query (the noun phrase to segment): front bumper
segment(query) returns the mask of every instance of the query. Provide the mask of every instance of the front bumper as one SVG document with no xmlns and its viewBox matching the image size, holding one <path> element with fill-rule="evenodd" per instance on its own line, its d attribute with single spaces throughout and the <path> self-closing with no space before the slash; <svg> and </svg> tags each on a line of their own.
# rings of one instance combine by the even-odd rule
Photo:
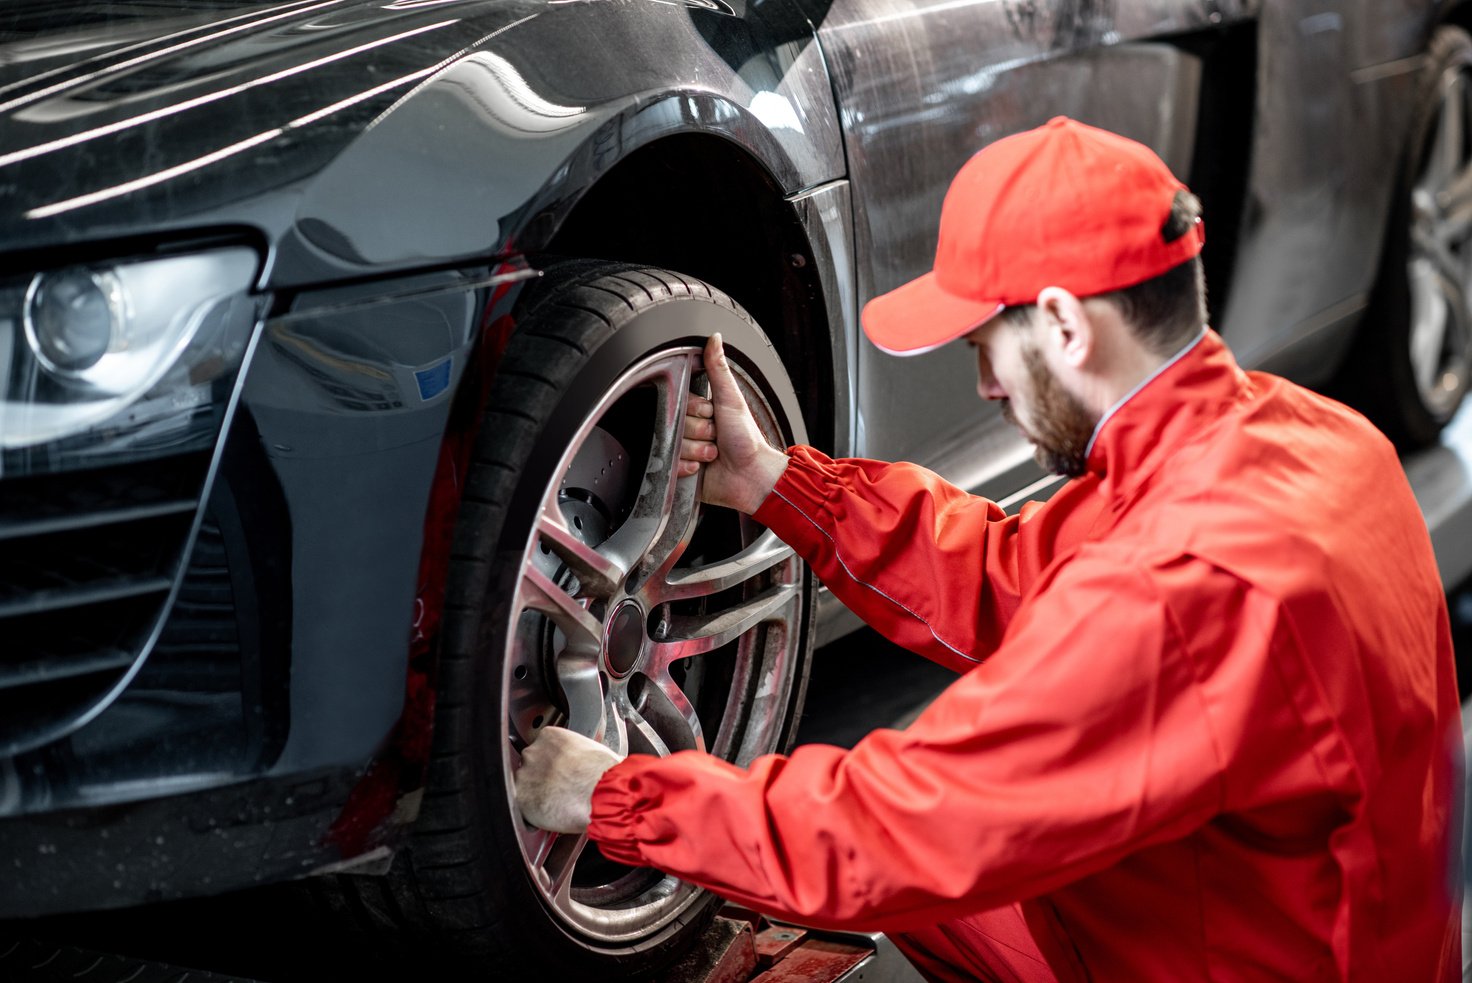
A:
<svg viewBox="0 0 1472 983">
<path fill-rule="evenodd" d="M 127 684 L 106 707 L 59 738 L 0 761 L 0 917 L 30 916 L 187 897 L 288 878 L 378 852 L 412 819 L 427 748 L 433 649 L 426 608 L 437 603 L 427 539 L 447 542 L 456 499 L 434 492 L 447 473 L 446 436 L 464 422 L 451 409 L 493 307 L 511 302 L 506 280 L 481 271 L 420 277 L 389 297 L 382 284 L 297 300 L 291 310 L 264 323 L 216 451 L 185 561 L 179 564 L 164 619 Z"/>
<path fill-rule="evenodd" d="M 4 873 L 0 899 L 0 918 L 16 918 L 122 906 L 215 893 L 297 877 L 342 859 L 329 833 L 359 776 L 349 770 L 296 775 L 285 779 L 266 778 L 180 794 L 104 806 L 73 808 L 14 818 L 0 826 Z"/>
</svg>

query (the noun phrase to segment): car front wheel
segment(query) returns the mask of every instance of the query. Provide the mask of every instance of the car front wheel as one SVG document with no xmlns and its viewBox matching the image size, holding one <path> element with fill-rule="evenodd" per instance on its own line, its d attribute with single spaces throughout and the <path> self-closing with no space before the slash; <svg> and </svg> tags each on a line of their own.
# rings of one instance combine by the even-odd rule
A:
<svg viewBox="0 0 1472 983">
<path fill-rule="evenodd" d="M 797 397 L 780 357 L 754 322 L 720 290 L 668 271 L 602 264 L 553 268 L 531 291 L 496 374 L 459 515 L 437 709 L 434 768 L 411 846 L 395 880 L 406 910 L 421 910 L 435 944 L 468 964 L 509 966 L 566 979 L 637 976 L 679 955 L 708 922 L 715 898 L 669 875 L 610 862 L 585 837 L 550 835 L 523 822 L 513 800 L 520 753 L 545 727 L 568 727 L 623 753 L 664 755 L 698 749 L 740 764 L 789 746 L 806 678 L 812 599 L 812 578 L 790 549 L 744 515 L 699 503 L 697 479 L 676 476 L 686 395 L 704 384 L 700 349 L 709 333 L 721 331 L 746 397 L 769 440 L 779 447 L 805 438 Z"/>
</svg>

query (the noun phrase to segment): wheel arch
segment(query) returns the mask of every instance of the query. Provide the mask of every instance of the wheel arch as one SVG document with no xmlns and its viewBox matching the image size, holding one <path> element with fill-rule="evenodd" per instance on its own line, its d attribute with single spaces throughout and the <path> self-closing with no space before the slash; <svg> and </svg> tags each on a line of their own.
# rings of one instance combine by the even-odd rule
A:
<svg viewBox="0 0 1472 983">
<path fill-rule="evenodd" d="M 833 93 L 811 26 L 790 4 L 777 3 L 738 15 L 689 11 L 676 5 L 573 5 L 505 24 L 406 94 L 350 138 L 304 181 L 277 235 L 269 272 L 274 287 L 298 287 L 400 275 L 406 272 L 542 250 L 588 191 L 643 148 L 672 136 L 698 134 L 717 138 L 753 158 L 788 196 L 843 176 L 845 159 Z M 585 58 L 559 56 L 576 39 L 589 43 Z"/>
<path fill-rule="evenodd" d="M 734 298 L 764 327 L 795 380 L 814 444 L 831 448 L 834 440 L 834 347 L 826 329 L 830 299 L 824 296 L 816 252 L 796 211 L 773 175 L 753 154 L 728 139 L 705 133 L 678 133 L 655 140 L 626 155 L 586 190 L 543 247 L 546 256 L 585 257 L 640 263 L 676 270 L 709 282 Z"/>
</svg>

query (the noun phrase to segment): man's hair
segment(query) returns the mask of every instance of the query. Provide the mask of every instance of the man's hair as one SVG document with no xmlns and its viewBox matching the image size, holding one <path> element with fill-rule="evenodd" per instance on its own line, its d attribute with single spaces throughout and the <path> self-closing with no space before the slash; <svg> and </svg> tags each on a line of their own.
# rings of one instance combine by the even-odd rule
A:
<svg viewBox="0 0 1472 983">
<path fill-rule="evenodd" d="M 1114 305 L 1139 340 L 1156 355 L 1167 356 L 1179 350 L 1196 335 L 1207 320 L 1206 289 L 1203 266 L 1199 255 L 1153 278 L 1123 289 L 1086 298 L 1106 301 Z M 1164 242 L 1173 242 L 1187 234 L 1200 219 L 1201 203 L 1191 192 L 1177 192 L 1170 214 L 1161 230 Z M 1032 319 L 1036 305 L 1021 305 L 1007 308 L 998 316 L 1005 326 L 1025 325 Z"/>
</svg>

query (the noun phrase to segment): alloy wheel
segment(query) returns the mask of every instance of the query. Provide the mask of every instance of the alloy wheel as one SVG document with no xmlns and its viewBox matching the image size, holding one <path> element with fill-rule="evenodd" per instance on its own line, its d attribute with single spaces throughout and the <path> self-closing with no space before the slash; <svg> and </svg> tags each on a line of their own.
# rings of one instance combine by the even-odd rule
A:
<svg viewBox="0 0 1472 983">
<path fill-rule="evenodd" d="M 542 727 L 565 726 L 620 752 L 665 756 L 679 750 L 702 750 L 741 764 L 779 747 L 784 699 L 766 690 L 792 675 L 805 603 L 800 563 L 789 548 L 746 518 L 698 502 L 698 479 L 676 477 L 686 395 L 700 373 L 700 349 L 682 346 L 651 353 L 630 367 L 590 408 L 548 484 L 521 566 L 504 663 L 503 774 L 513 775 L 522 750 Z M 600 943 L 626 942 L 656 932 L 696 900 L 699 889 L 654 871 L 633 869 L 609 862 L 582 837 L 558 836 L 521 824 L 521 855 L 546 907 L 566 926 Z M 771 441 L 782 442 L 773 407 L 749 377 L 740 375 L 746 398 Z M 516 811 L 508 776 L 507 800 Z"/>
</svg>

